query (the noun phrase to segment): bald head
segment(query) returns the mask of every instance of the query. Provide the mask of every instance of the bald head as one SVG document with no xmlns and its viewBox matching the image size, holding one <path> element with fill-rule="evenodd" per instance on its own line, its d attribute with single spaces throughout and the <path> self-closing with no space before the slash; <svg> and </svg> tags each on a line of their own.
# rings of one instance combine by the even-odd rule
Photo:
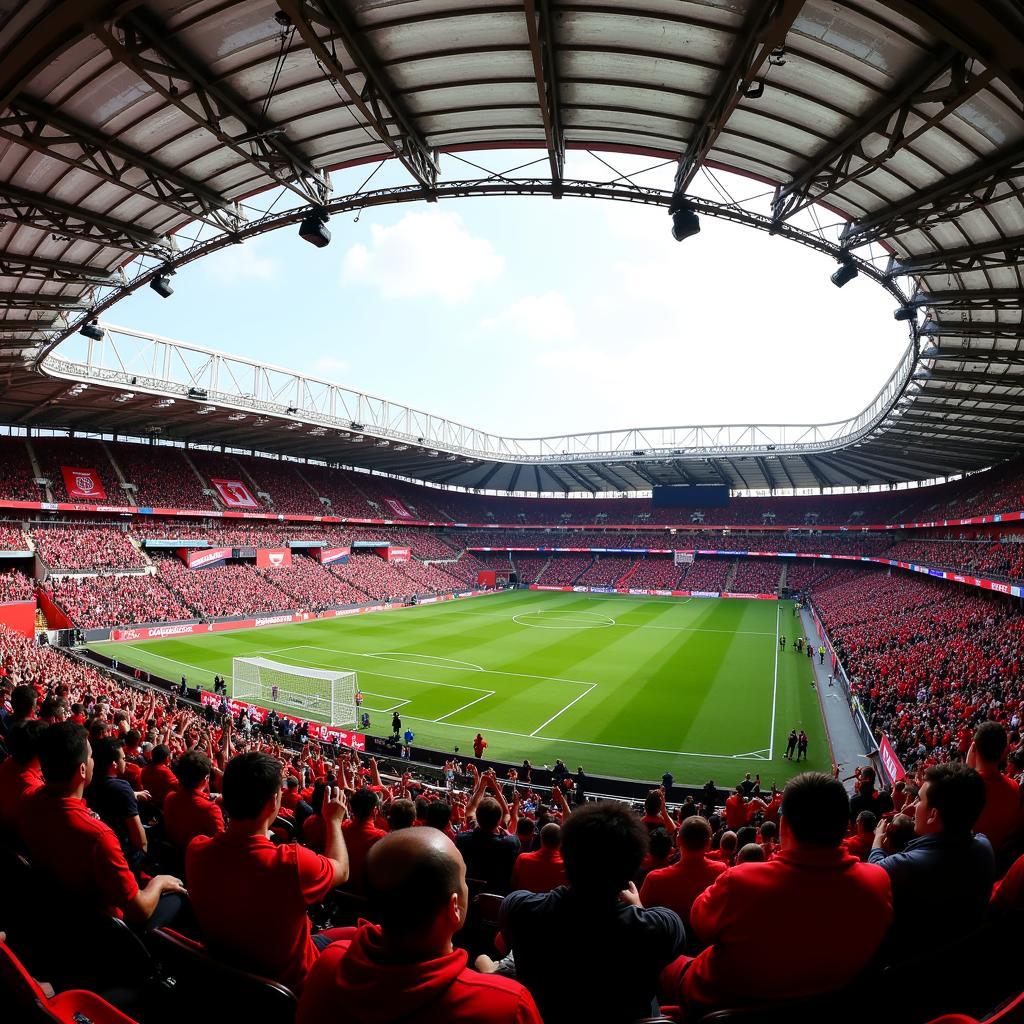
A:
<svg viewBox="0 0 1024 1024">
<path fill-rule="evenodd" d="M 463 922 L 467 897 L 465 882 L 465 865 L 459 851 L 443 832 L 431 827 L 413 827 L 387 834 L 371 848 L 366 861 L 366 879 L 369 896 L 385 933 L 397 937 L 423 932 L 437 926 L 452 905 L 452 895 L 457 894 Z M 452 935 L 462 924 L 457 920 L 451 930 Z"/>
</svg>

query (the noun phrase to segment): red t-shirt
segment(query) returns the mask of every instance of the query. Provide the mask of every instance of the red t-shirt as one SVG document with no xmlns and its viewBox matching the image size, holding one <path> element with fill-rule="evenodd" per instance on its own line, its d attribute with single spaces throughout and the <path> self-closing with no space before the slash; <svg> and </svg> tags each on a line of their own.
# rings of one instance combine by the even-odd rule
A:
<svg viewBox="0 0 1024 1024">
<path fill-rule="evenodd" d="M 165 829 L 169 840 L 178 850 L 183 851 L 195 836 L 213 836 L 224 831 L 225 826 L 222 812 L 218 804 L 212 801 L 204 792 L 179 788 L 169 793 L 165 801 L 163 813 Z"/>
<path fill-rule="evenodd" d="M 147 764 L 141 771 L 141 778 L 144 788 L 149 791 L 155 803 L 161 808 L 168 793 L 177 787 L 177 779 L 169 767 L 166 763 L 158 765 Z"/>
<path fill-rule="evenodd" d="M 550 850 L 543 847 L 535 852 L 519 854 L 514 864 L 511 877 L 511 891 L 522 889 L 537 893 L 545 893 L 559 886 L 567 884 L 567 880 L 560 850 Z"/>
<path fill-rule="evenodd" d="M 681 860 L 673 865 L 653 871 L 646 876 L 640 891 L 640 899 L 644 907 L 660 906 L 675 910 L 689 930 L 690 924 L 690 911 L 694 900 L 718 878 L 728 868 L 723 862 L 702 855 L 696 855 L 686 852 Z"/>
<path fill-rule="evenodd" d="M 734 794 L 726 799 L 725 808 L 725 814 L 727 827 L 731 830 L 735 830 L 742 827 L 747 823 L 748 817 L 748 811 L 747 806 L 742 797 L 737 794 Z"/>
<path fill-rule="evenodd" d="M 418 1024 L 541 1024 L 540 1014 L 529 992 L 518 982 L 494 975 L 481 974 L 467 967 L 468 954 L 460 948 L 431 961 L 416 963 L 391 963 L 385 958 L 379 926 L 363 922 L 353 939 L 334 942 L 322 953 L 311 971 L 297 1010 L 296 1024 L 335 1024 L 342 1019 L 360 1024 L 406 1021 Z"/>
<path fill-rule="evenodd" d="M 388 833 L 376 827 L 372 819 L 361 821 L 353 818 L 343 822 L 342 831 L 349 857 L 350 876 L 348 886 L 353 891 L 359 893 L 363 892 L 363 876 L 366 857 L 371 847 Z"/>
<path fill-rule="evenodd" d="M 1017 833 L 1021 826 L 1021 795 L 1019 786 L 1014 780 L 996 770 L 982 767 L 979 772 L 984 780 L 986 788 L 986 801 L 985 806 L 974 827 L 974 831 L 987 837 L 998 855 L 1005 847 L 1009 839 Z"/>
<path fill-rule="evenodd" d="M 845 847 L 851 855 L 862 861 L 866 861 L 873 845 L 874 837 L 873 833 L 856 834 L 844 840 Z"/>
<path fill-rule="evenodd" d="M 296 844 L 275 846 L 268 838 L 227 831 L 212 837 L 199 836 L 190 843 L 186 855 L 186 880 L 191 901 L 205 944 L 217 955 L 245 969 L 279 981 L 298 992 L 317 955 L 305 906 L 321 901 L 333 887 L 334 869 L 332 861 Z"/>
<path fill-rule="evenodd" d="M 681 957 L 663 971 L 661 982 L 666 1003 L 678 1000 L 699 1007 L 733 1005 L 751 1001 L 792 1000 L 840 989 L 853 981 L 873 958 L 892 920 L 892 894 L 888 874 L 876 865 L 862 864 L 843 849 L 785 849 L 768 863 L 745 863 L 725 872 L 693 902 L 690 918 L 696 936 L 710 945 L 695 958 Z M 765 923 L 787 919 L 798 907 L 799 923 L 785 943 L 765 943 Z"/>
<path fill-rule="evenodd" d="M 322 817 L 317 813 L 306 818 L 302 824 L 302 840 L 305 845 L 318 852 L 323 852 L 325 843 L 325 826 Z"/>
<path fill-rule="evenodd" d="M 139 887 L 126 861 L 119 842 L 113 831 L 88 809 L 83 799 L 60 795 L 43 786 L 35 790 L 23 800 L 18 820 L 18 830 L 35 868 L 56 881 L 63 889 L 82 896 L 90 903 L 114 916 L 121 916 L 123 908 L 135 898 Z"/>
<path fill-rule="evenodd" d="M 142 784 L 142 772 L 140 766 L 131 761 L 126 761 L 123 777 L 132 787 L 133 791 L 137 792 L 145 788 Z"/>
<path fill-rule="evenodd" d="M 12 757 L 8 757 L 0 766 L 0 830 L 11 832 L 15 831 L 22 801 L 33 791 L 44 783 L 37 762 L 26 767 L 20 764 Z"/>
<path fill-rule="evenodd" d="M 487 741 L 483 740 L 474 740 L 473 746 L 475 755 L 478 759 L 482 757 L 484 749 L 488 746 Z"/>
<path fill-rule="evenodd" d="M 1024 854 L 1016 860 L 1002 880 L 995 885 L 992 896 L 992 904 L 1000 910 L 1010 913 L 1019 913 L 1024 910 Z"/>
</svg>

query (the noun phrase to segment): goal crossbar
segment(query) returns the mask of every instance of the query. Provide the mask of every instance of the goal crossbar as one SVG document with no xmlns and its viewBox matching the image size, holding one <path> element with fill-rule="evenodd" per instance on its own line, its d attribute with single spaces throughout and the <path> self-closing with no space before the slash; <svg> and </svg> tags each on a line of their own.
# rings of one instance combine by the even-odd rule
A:
<svg viewBox="0 0 1024 1024">
<path fill-rule="evenodd" d="M 355 722 L 357 713 L 355 699 L 358 688 L 357 673 L 349 670 L 330 670 L 309 668 L 259 657 L 247 658 L 234 658 L 232 665 L 232 691 L 235 698 L 264 706 L 279 708 L 312 720 L 340 726 Z"/>
</svg>

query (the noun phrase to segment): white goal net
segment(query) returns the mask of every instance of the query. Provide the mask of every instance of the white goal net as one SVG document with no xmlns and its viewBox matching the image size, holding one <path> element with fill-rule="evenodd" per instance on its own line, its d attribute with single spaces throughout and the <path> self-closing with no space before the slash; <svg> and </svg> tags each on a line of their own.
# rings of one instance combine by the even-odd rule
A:
<svg viewBox="0 0 1024 1024">
<path fill-rule="evenodd" d="M 232 668 L 233 698 L 266 707 L 271 706 L 308 719 L 337 726 L 354 723 L 357 717 L 355 695 L 358 689 L 356 672 L 340 670 L 320 670 L 287 664 L 263 658 L 234 658 Z"/>
</svg>

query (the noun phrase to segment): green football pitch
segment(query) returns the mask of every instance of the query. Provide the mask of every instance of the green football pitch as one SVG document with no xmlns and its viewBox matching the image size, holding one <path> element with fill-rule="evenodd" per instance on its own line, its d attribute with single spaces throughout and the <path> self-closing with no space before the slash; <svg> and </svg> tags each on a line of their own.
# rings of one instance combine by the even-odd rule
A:
<svg viewBox="0 0 1024 1024">
<path fill-rule="evenodd" d="M 94 649 L 134 667 L 211 688 L 214 673 L 230 677 L 233 657 L 263 657 L 301 667 L 356 671 L 374 735 L 389 735 L 392 711 L 397 710 L 418 744 L 468 755 L 477 730 L 485 734 L 490 758 L 546 765 L 561 757 L 573 770 L 651 780 L 669 769 L 680 783 L 734 784 L 745 772 L 760 773 L 763 784 L 783 783 L 799 769 L 783 757 L 789 730 L 805 728 L 810 739 L 808 767 L 830 770 L 830 756 L 808 658 L 777 646 L 778 629 L 792 641 L 800 629 L 789 602 L 656 598 L 517 591 L 471 600 L 298 624 L 133 643 L 96 644 Z"/>
</svg>

